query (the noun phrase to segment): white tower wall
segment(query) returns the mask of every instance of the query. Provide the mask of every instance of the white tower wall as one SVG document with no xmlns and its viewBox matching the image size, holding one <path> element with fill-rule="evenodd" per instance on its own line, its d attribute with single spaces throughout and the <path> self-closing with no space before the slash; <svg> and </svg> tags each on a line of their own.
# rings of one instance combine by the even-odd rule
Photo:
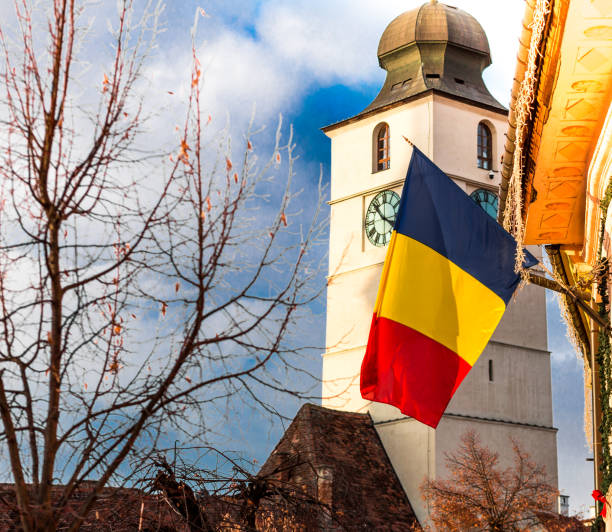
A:
<svg viewBox="0 0 612 532">
<path fill-rule="evenodd" d="M 451 402 L 437 431 L 402 415 L 397 408 L 362 400 L 359 390 L 359 375 L 386 249 L 372 246 L 365 235 L 363 220 L 369 202 L 378 191 L 390 189 L 400 194 L 412 150 L 402 137 L 407 137 L 468 193 L 479 188 L 495 189 L 499 182 L 498 162 L 503 149 L 506 115 L 430 92 L 415 100 L 354 121 L 349 121 L 326 132 L 332 141 L 331 210 L 329 259 L 329 282 L 327 298 L 327 347 L 323 357 L 323 406 L 345 410 L 370 412 L 382 441 L 420 521 L 427 521 L 428 511 L 420 496 L 419 487 L 425 478 L 443 478 L 446 473 L 444 455 L 459 445 L 461 435 L 468 429 L 477 430 L 483 444 L 499 452 L 502 464 L 511 465 L 512 449 L 508 437 L 515 437 L 536 461 L 545 465 L 553 484 L 557 486 L 556 431 L 552 426 L 552 402 L 549 353 L 547 349 L 545 291 L 538 287 L 526 287 L 510 305 L 491 341 Z M 372 137 L 374 128 L 381 122 L 387 122 L 390 132 L 390 169 L 372 173 Z M 487 170 L 477 168 L 477 125 L 484 120 L 493 132 L 493 180 Z M 492 360 L 493 380 L 489 376 L 489 360 Z"/>
</svg>

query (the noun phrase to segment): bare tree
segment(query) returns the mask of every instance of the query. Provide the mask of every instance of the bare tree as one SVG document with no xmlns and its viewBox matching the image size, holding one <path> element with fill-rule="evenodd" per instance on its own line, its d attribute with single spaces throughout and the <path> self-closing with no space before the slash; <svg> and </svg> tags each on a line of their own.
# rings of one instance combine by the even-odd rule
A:
<svg viewBox="0 0 612 532">
<path fill-rule="evenodd" d="M 251 470 L 254 464 L 234 453 L 223 452 L 210 447 L 200 449 L 199 462 L 209 462 L 208 466 L 185 462 L 179 452 L 170 465 L 161 453 L 147 465 L 148 490 L 161 493 L 169 506 L 182 517 L 193 532 L 215 532 L 226 530 L 250 532 L 297 531 L 306 531 L 327 528 L 339 531 L 345 530 L 333 508 L 324 501 L 310 483 L 319 478 L 315 467 L 298 455 L 288 456 L 267 472 L 255 474 Z M 306 477 L 297 472 L 309 472 Z"/>
<path fill-rule="evenodd" d="M 250 134 L 246 136 L 240 162 L 233 161 L 227 135 L 209 135 L 200 93 L 202 71 L 194 50 L 184 122 L 170 154 L 146 151 L 147 103 L 139 94 L 138 83 L 157 31 L 161 5 L 153 5 L 138 19 L 131 0 L 120 0 L 113 28 L 113 54 L 106 71 L 96 74 L 83 69 L 88 7 L 75 0 L 53 0 L 45 21 L 27 0 L 15 0 L 17 24 L 0 32 L 4 64 L 1 69 L 2 117 L 0 181 L 0 439 L 10 465 L 22 529 L 29 531 L 55 530 L 68 502 L 85 480 L 95 481 L 68 525 L 72 532 L 79 528 L 105 484 L 124 484 L 130 476 L 129 461 L 144 460 L 165 437 L 185 438 L 200 435 L 213 423 L 220 402 L 239 395 L 269 410 L 265 390 L 291 392 L 279 371 L 300 371 L 300 351 L 292 346 L 289 335 L 302 310 L 318 295 L 308 290 L 318 266 L 308 263 L 308 252 L 324 227 L 316 211 L 312 225 L 291 233 L 290 218 L 297 212 L 291 187 L 294 158 L 291 137 L 281 145 L 280 125 L 269 161 L 257 163 Z M 100 79 L 95 93 L 83 91 L 84 81 L 95 75 Z M 272 181 L 282 160 L 288 176 L 279 183 Z M 52 495 L 52 486 L 62 484 L 60 494 Z"/>
<path fill-rule="evenodd" d="M 554 507 L 557 490 L 547 482 L 546 473 L 543 467 L 531 461 L 528 455 L 515 440 L 511 442 L 514 450 L 514 466 L 503 470 L 499 466 L 498 454 L 481 445 L 475 432 L 469 431 L 463 435 L 461 444 L 456 451 L 447 455 L 446 460 L 450 475 L 447 480 L 426 481 L 421 488 L 424 497 L 431 507 L 431 521 L 440 530 L 466 530 L 500 532 L 526 530 L 541 520 L 541 512 L 546 517 Z M 558 528 L 558 530 L 573 530 L 573 528 Z M 567 526 L 575 526 L 573 520 Z"/>
</svg>

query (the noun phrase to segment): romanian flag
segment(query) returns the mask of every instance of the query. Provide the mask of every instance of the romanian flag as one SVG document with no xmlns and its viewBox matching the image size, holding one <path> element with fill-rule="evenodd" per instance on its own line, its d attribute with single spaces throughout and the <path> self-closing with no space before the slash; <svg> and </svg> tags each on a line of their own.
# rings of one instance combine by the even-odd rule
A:
<svg viewBox="0 0 612 532">
<path fill-rule="evenodd" d="M 497 326 L 520 280 L 520 276 L 514 271 L 516 242 L 507 232 L 419 150 L 414 148 L 384 265 L 366 351 L 361 370 L 361 393 L 364 399 L 394 405 L 405 414 L 435 428 L 454 393 L 481 354 Z M 531 267 L 538 261 L 526 251 L 525 267 Z"/>
</svg>

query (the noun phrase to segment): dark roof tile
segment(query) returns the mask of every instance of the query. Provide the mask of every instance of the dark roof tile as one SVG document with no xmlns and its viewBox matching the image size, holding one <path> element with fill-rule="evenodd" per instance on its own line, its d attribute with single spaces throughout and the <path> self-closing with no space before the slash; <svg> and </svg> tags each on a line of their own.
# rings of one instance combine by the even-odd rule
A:
<svg viewBox="0 0 612 532">
<path fill-rule="evenodd" d="M 291 460 L 298 465 L 294 474 L 293 483 L 298 475 L 302 483 L 323 503 L 329 505 L 342 528 L 349 530 L 403 530 L 420 529 L 415 515 L 396 474 L 392 467 L 369 415 L 333 410 L 306 403 L 301 409 L 259 472 L 259 476 L 269 476 Z"/>
</svg>

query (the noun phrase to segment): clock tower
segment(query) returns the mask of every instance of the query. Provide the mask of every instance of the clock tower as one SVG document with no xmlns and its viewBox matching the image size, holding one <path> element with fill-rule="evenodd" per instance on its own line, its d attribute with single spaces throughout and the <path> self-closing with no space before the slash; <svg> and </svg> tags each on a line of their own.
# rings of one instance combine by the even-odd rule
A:
<svg viewBox="0 0 612 532">
<path fill-rule="evenodd" d="M 512 448 L 509 438 L 516 438 L 535 461 L 546 466 L 551 484 L 557 485 L 556 430 L 553 426 L 550 362 L 547 340 L 545 293 L 540 287 L 525 287 L 511 304 L 482 355 L 460 387 L 436 430 L 402 414 L 394 407 L 362 400 L 359 389 L 360 364 L 364 356 L 380 275 L 412 149 L 403 137 L 413 142 L 489 214 L 496 217 L 501 158 L 507 126 L 507 111 L 489 92 L 482 79 L 482 72 L 491 62 L 488 40 L 480 24 L 469 13 L 433 0 L 418 8 L 401 14 L 388 25 L 379 42 L 378 53 L 380 66 L 387 71 L 386 81 L 376 99 L 359 114 L 323 129 L 331 141 L 331 207 L 326 347 L 323 357 L 323 406 L 343 410 L 370 413 L 378 433 L 419 520 L 423 523 L 428 520 L 428 511 L 418 489 L 424 479 L 446 477 L 445 453 L 455 450 L 466 430 L 476 430 L 483 444 L 499 453 L 502 466 L 512 464 Z"/>
</svg>

